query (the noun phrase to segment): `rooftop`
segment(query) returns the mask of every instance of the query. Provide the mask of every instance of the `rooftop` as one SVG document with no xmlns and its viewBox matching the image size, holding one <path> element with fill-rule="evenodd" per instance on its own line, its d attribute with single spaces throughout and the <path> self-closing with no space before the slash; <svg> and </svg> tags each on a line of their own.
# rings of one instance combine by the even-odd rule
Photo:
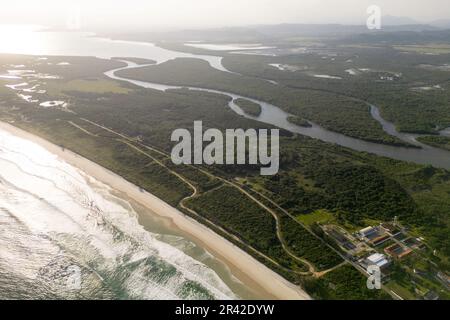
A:
<svg viewBox="0 0 450 320">
<path fill-rule="evenodd" d="M 370 256 L 366 259 L 369 264 L 372 265 L 377 265 L 378 267 L 382 267 L 388 264 L 389 262 L 387 258 L 384 254 L 377 253 Z"/>
</svg>

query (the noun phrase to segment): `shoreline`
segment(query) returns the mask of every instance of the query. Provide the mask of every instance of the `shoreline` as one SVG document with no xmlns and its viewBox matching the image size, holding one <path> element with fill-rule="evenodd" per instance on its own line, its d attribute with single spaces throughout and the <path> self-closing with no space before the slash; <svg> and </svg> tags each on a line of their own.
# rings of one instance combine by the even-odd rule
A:
<svg viewBox="0 0 450 320">
<path fill-rule="evenodd" d="M 311 298 L 305 291 L 286 280 L 241 249 L 202 224 L 184 214 L 164 201 L 145 191 L 111 171 L 69 150 L 60 147 L 42 138 L 17 127 L 11 124 L 0 121 L 0 129 L 14 135 L 31 141 L 39 145 L 66 162 L 130 198 L 158 216 L 169 220 L 178 229 L 189 236 L 200 246 L 209 252 L 228 267 L 233 275 L 245 284 L 259 292 L 268 299 L 293 300 L 310 300 Z"/>
</svg>

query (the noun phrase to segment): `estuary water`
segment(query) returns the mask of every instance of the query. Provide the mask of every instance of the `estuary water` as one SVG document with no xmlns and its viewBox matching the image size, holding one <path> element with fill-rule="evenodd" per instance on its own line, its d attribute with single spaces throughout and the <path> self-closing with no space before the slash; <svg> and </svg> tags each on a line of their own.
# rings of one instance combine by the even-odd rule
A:
<svg viewBox="0 0 450 320">
<path fill-rule="evenodd" d="M 223 57 L 203 55 L 197 55 L 186 53 L 172 51 L 161 48 L 151 43 L 130 41 L 115 40 L 93 36 L 95 34 L 84 32 L 52 32 L 24 31 L 18 34 L 7 30 L 2 30 L 0 26 L 0 38 L 2 41 L 0 44 L 0 53 L 6 53 L 32 55 L 53 56 L 93 56 L 101 58 L 108 59 L 115 57 L 131 57 L 149 59 L 155 60 L 159 64 L 177 58 L 198 58 L 207 61 L 212 67 L 222 71 L 226 71 L 221 62 Z"/>
</svg>

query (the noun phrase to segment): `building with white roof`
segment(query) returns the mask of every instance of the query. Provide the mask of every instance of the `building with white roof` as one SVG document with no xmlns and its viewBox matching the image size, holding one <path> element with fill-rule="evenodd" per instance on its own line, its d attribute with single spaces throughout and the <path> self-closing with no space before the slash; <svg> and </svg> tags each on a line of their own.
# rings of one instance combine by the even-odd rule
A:
<svg viewBox="0 0 450 320">
<path fill-rule="evenodd" d="M 390 263 L 390 262 L 386 256 L 386 255 L 378 253 L 376 253 L 366 258 L 366 263 L 368 266 L 371 265 L 375 265 L 381 268 L 383 268 L 389 265 Z"/>
<path fill-rule="evenodd" d="M 378 232 L 378 229 L 374 227 L 366 227 L 368 228 L 361 229 L 357 234 L 360 239 L 366 239 L 375 234 Z"/>
</svg>

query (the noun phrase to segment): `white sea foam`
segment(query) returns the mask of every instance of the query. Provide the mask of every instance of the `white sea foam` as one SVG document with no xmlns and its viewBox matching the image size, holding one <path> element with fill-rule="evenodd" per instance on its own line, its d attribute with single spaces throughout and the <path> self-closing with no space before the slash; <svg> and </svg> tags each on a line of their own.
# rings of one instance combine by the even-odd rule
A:
<svg viewBox="0 0 450 320">
<path fill-rule="evenodd" d="M 40 106 L 46 108 L 54 107 L 58 107 L 62 106 L 63 107 L 67 106 L 65 101 L 47 101 L 40 103 Z"/>
<path fill-rule="evenodd" d="M 111 194 L 111 189 L 100 182 L 64 162 L 38 145 L 0 130 L 0 231 L 0 271 L 8 267 L 7 271 L 22 279 L 33 281 L 41 276 L 58 274 L 57 270 L 53 270 L 61 259 L 61 254 L 96 276 L 98 283 L 117 296 L 144 299 L 159 299 L 202 298 L 206 292 L 216 298 L 227 299 L 236 297 L 215 272 L 175 247 L 160 240 L 160 236 L 146 231 L 139 223 L 136 213 L 128 202 Z M 185 290 L 193 283 L 202 290 Z M 115 292 L 117 286 L 124 292 Z M 111 288 L 110 283 L 116 283 L 115 287 Z M 91 282 L 89 287 L 95 286 Z"/>
<path fill-rule="evenodd" d="M 342 78 L 337 76 L 326 75 L 318 74 L 314 74 L 316 75 L 312 75 L 317 78 L 331 79 L 338 80 L 342 80 Z"/>
</svg>

